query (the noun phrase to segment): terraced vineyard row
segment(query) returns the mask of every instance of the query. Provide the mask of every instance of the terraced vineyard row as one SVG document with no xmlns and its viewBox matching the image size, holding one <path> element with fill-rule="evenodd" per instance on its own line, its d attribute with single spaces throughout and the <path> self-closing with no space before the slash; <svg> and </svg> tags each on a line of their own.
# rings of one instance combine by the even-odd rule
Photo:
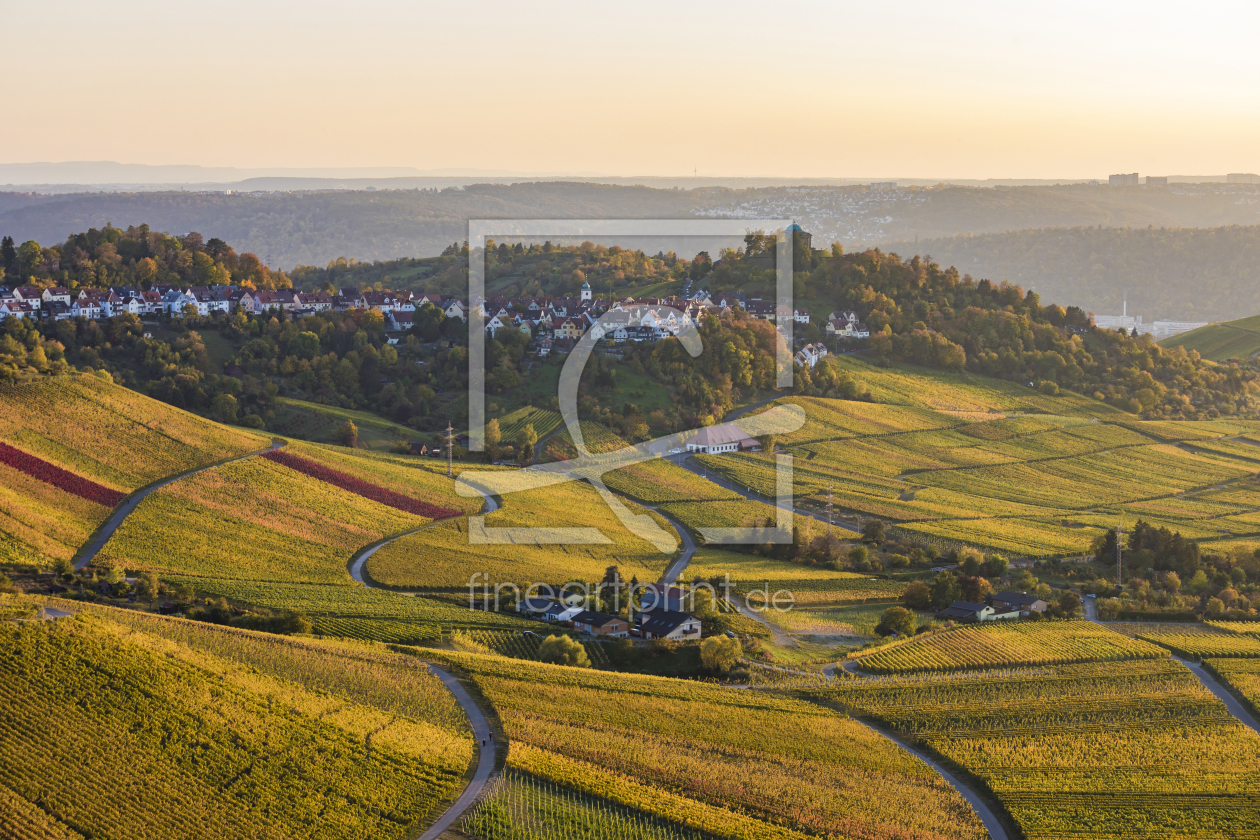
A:
<svg viewBox="0 0 1260 840">
<path fill-rule="evenodd" d="M 1239 724 L 1187 669 L 1172 660 L 1156 660 L 1052 666 L 1037 673 L 867 681 L 849 680 L 802 690 L 815 700 L 875 720 L 961 768 L 1006 809 L 1022 836 L 1035 840 L 1143 840 L 1154 837 L 1182 840 L 1209 837 L 1260 837 L 1260 800 L 1253 794 L 1260 779 L 1260 740 Z"/>
<path fill-rule="evenodd" d="M 859 669 L 874 674 L 937 673 L 1012 666 L 1038 666 L 1166 657 L 1167 651 L 1152 644 L 1126 637 L 1093 623 L 1082 621 L 1070 621 L 1035 623 L 1005 621 L 959 627 L 878 650 L 858 658 Z"/>
<path fill-rule="evenodd" d="M 1249 634 L 1232 635 L 1205 633 L 1181 634 L 1157 633 L 1143 633 L 1139 638 L 1165 648 L 1182 657 L 1195 658 L 1211 657 L 1216 658 L 1228 658 L 1232 657 L 1249 658 L 1260 657 L 1260 636 Z"/>
</svg>

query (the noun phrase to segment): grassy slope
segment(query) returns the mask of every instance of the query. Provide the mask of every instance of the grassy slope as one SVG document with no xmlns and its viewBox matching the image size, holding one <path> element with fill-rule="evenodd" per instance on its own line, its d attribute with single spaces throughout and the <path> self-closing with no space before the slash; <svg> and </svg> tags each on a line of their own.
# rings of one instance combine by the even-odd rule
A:
<svg viewBox="0 0 1260 840">
<path fill-rule="evenodd" d="M 511 767 L 726 838 L 792 838 L 821 834 L 854 837 L 979 838 L 985 834 L 973 812 L 935 773 L 891 743 L 846 718 L 793 699 L 650 676 L 602 673 L 490 656 L 445 653 L 444 657 L 467 672 L 499 715 L 511 743 L 508 762 Z"/>
<path fill-rule="evenodd" d="M 0 441 L 112 489 L 128 493 L 165 476 L 266 446 L 268 438 L 242 429 L 223 426 L 93 377 L 73 377 L 35 380 L 0 388 Z M 12 469 L 0 466 L 0 535 L 12 553 L 69 558 L 107 517 L 109 509 L 86 501 Z"/>
<path fill-rule="evenodd" d="M 0 764 L 6 768 L 0 814 L 36 802 L 51 836 L 87 836 L 120 840 L 142 836 L 310 837 L 408 837 L 460 783 L 473 751 L 461 711 L 439 681 L 407 658 L 374 650 L 289 641 L 187 622 L 96 608 L 56 622 L 0 626 L 5 703 L 0 704 Z"/>
<path fill-rule="evenodd" d="M 1232 321 L 1212 324 L 1159 342 L 1163 347 L 1181 347 L 1198 351 L 1202 357 L 1219 362 L 1230 358 L 1247 359 L 1260 351 L 1260 314 Z"/>
</svg>

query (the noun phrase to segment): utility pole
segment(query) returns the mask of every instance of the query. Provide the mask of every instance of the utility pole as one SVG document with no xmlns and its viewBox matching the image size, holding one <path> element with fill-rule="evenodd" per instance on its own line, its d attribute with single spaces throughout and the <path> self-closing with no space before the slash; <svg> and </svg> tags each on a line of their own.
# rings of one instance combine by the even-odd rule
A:
<svg viewBox="0 0 1260 840">
<path fill-rule="evenodd" d="M 453 477 L 452 457 L 453 435 L 453 427 L 451 421 L 448 419 L 447 440 L 448 477 Z"/>
<path fill-rule="evenodd" d="M 827 535 L 828 541 L 830 541 L 832 530 L 832 484 L 829 480 L 828 487 L 827 503 L 828 519 L 828 526 Z"/>
<path fill-rule="evenodd" d="M 1118 521 L 1116 532 L 1116 582 L 1117 588 L 1122 587 L 1122 537 L 1123 533 L 1122 526 L 1122 521 Z"/>
</svg>

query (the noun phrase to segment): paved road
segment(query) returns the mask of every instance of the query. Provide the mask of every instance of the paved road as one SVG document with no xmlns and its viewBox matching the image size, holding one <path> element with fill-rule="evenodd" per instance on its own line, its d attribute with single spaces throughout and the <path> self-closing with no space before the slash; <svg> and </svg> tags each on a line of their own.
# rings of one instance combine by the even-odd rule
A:
<svg viewBox="0 0 1260 840">
<path fill-rule="evenodd" d="M 673 526 L 680 538 L 682 546 L 682 553 L 678 559 L 673 562 L 663 575 L 659 582 L 663 584 L 672 584 L 676 582 L 689 563 L 697 548 L 688 531 L 674 518 L 653 507 L 651 509 L 669 522 Z"/>
<path fill-rule="evenodd" d="M 671 462 L 713 483 L 722 488 L 738 494 L 746 499 L 771 505 L 775 505 L 775 500 L 767 498 L 755 491 L 751 491 L 747 486 L 735 484 L 713 470 L 708 469 L 690 460 L 688 455 L 684 453 L 667 457 Z M 832 525 L 860 532 L 862 522 L 856 517 L 839 515 L 833 512 Z M 810 511 L 795 507 L 794 512 L 798 515 L 812 519 L 827 524 L 827 513 Z"/>
<path fill-rule="evenodd" d="M 419 840 L 435 840 L 456 822 L 481 794 L 494 769 L 495 761 L 495 743 L 490 739 L 491 731 L 489 723 L 480 709 L 464 687 L 449 673 L 429 663 L 430 669 L 452 693 L 463 709 L 470 723 L 475 745 L 478 749 L 476 754 L 477 762 L 474 776 L 458 799 L 420 836 Z"/>
<path fill-rule="evenodd" d="M 367 587 L 372 587 L 371 582 L 363 573 L 367 560 L 379 549 L 392 542 L 435 526 L 447 520 L 436 520 L 413 529 L 389 537 L 365 548 L 351 558 L 348 567 L 349 574 L 357 582 Z M 494 497 L 488 495 L 484 497 L 483 513 L 493 512 L 498 509 L 498 504 Z"/>
<path fill-rule="evenodd" d="M 1260 734 L 1260 728 L 1255 719 L 1242 704 L 1226 687 L 1221 685 L 1201 664 L 1194 663 L 1175 655 L 1171 657 L 1186 667 L 1199 681 L 1207 689 L 1223 703 L 1232 716 L 1245 726 Z M 1094 598 L 1083 598 L 1086 620 L 1105 626 L 1105 623 L 1097 620 Z"/>
<path fill-rule="evenodd" d="M 245 454 L 238 457 L 192 469 L 162 480 L 137 492 L 123 501 L 111 516 L 105 525 L 75 562 L 74 566 L 76 570 L 85 568 L 95 557 L 126 518 L 148 495 L 166 485 L 183 478 L 208 469 L 259 455 L 282 447 L 285 444 L 273 442 L 269 448 Z"/>
<path fill-rule="evenodd" d="M 992 840 L 1010 840 L 1008 833 L 996 815 L 977 793 L 951 773 L 924 753 L 904 742 L 897 736 L 871 723 L 853 718 L 858 723 L 887 738 L 902 749 L 918 758 L 939 774 L 942 778 L 959 792 L 973 808 L 982 821 Z"/>
</svg>

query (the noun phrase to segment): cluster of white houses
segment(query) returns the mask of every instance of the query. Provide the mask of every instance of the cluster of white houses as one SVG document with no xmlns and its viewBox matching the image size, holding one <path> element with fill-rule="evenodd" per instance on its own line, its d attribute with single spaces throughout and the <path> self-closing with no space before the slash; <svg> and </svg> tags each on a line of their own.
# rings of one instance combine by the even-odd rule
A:
<svg viewBox="0 0 1260 840">
<path fill-rule="evenodd" d="M 676 587 L 649 583 L 641 594 L 639 611 L 635 612 L 633 628 L 628 619 L 587 609 L 583 606 L 572 606 L 553 598 L 525 598 L 518 604 L 518 611 L 524 615 L 554 624 L 570 622 L 579 633 L 615 638 L 638 637 L 646 639 L 697 640 L 701 638 L 702 623 L 698 618 L 682 610 L 686 597 L 684 591 Z"/>
<path fill-rule="evenodd" d="M 983 603 L 956 601 L 947 608 L 938 613 L 938 617 L 952 620 L 961 623 L 979 623 L 1028 617 L 1031 612 L 1043 613 L 1049 606 L 1046 601 L 1036 596 L 1018 592 L 1004 591 L 992 596 Z"/>
<path fill-rule="evenodd" d="M 0 288 L 0 317 L 35 318 L 42 320 L 105 319 L 124 314 L 140 316 L 181 315 L 191 306 L 201 317 L 243 310 L 256 315 L 270 311 L 297 317 L 327 311 L 380 310 L 390 330 L 405 331 L 413 325 L 418 310 L 430 306 L 439 308 L 447 318 L 478 319 L 492 336 L 505 329 L 521 331 L 537 342 L 539 354 L 546 355 L 554 348 L 565 350 L 589 332 L 594 339 L 620 344 L 628 342 L 654 342 L 695 324 L 702 314 L 729 315 L 739 308 L 755 318 L 776 322 L 810 323 L 808 311 L 766 301 L 745 299 L 743 293 L 712 294 L 703 290 L 686 297 L 648 298 L 607 301 L 594 298 L 589 284 L 584 284 L 578 297 L 517 298 L 491 297 L 474 301 L 469 308 L 461 299 L 402 291 L 362 291 L 348 286 L 335 294 L 289 290 L 259 291 L 248 287 L 155 285 L 147 291 L 132 287 L 84 288 L 73 294 L 65 288 L 24 286 L 12 289 Z M 864 337 L 869 334 L 854 312 L 831 313 L 827 334 L 845 337 Z M 796 364 L 813 368 L 828 352 L 821 342 L 804 346 L 795 356 Z"/>
</svg>

